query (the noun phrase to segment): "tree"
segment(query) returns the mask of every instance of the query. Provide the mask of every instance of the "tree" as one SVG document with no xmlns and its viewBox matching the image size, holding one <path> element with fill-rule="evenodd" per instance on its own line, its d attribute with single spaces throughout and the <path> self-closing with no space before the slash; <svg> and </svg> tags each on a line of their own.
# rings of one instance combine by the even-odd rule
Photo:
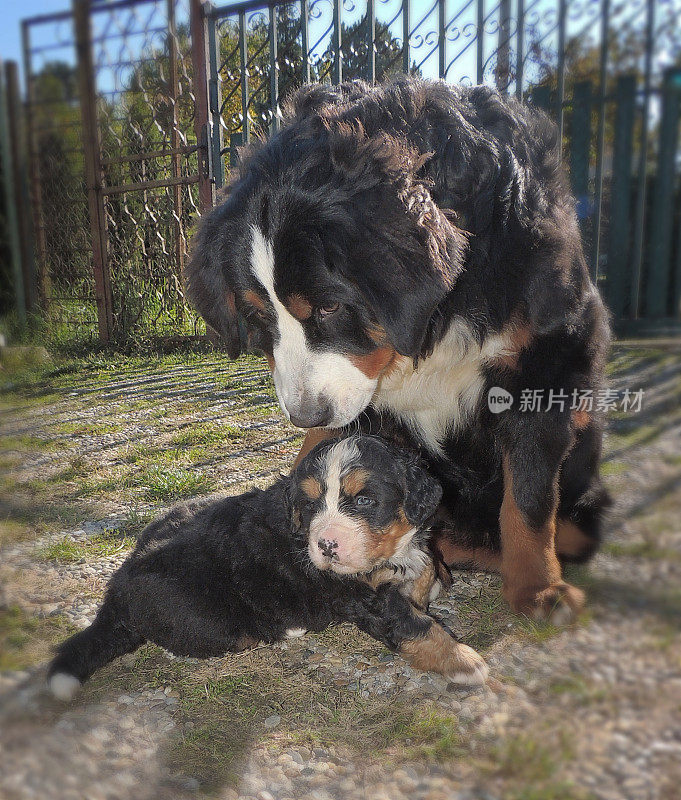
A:
<svg viewBox="0 0 681 800">
<path fill-rule="evenodd" d="M 343 79 L 367 78 L 369 49 L 368 44 L 368 17 L 366 13 L 361 19 L 349 26 L 342 23 Z M 382 81 L 402 72 L 403 49 L 401 44 L 391 33 L 387 24 L 376 20 L 374 41 L 375 53 L 375 76 L 377 81 Z M 412 66 L 412 73 L 416 73 L 416 67 Z"/>
</svg>

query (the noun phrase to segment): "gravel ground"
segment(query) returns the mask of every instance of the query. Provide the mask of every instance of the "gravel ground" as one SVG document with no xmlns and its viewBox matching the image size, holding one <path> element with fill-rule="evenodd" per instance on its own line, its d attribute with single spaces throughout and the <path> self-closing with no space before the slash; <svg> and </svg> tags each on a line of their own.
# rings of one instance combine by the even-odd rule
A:
<svg viewBox="0 0 681 800">
<path fill-rule="evenodd" d="M 368 638 L 346 627 L 207 663 L 173 657 L 150 646 L 106 668 L 68 707 L 49 698 L 43 689 L 45 661 L 53 642 L 91 621 L 108 578 L 123 559 L 131 541 L 121 537 L 170 500 L 148 476 L 170 468 L 161 456 L 187 432 L 192 456 L 176 451 L 173 462 L 182 464 L 180 494 L 266 483 L 289 464 L 300 439 L 277 415 L 261 364 L 252 360 L 229 367 L 220 359 L 141 366 L 91 382 L 82 368 L 39 402 L 19 403 L 14 392 L 3 405 L 0 434 L 13 443 L 3 449 L 2 509 L 8 525 L 25 525 L 0 551 L 0 640 L 15 661 L 0 658 L 0 798 L 51 800 L 177 798 L 349 798 L 498 800 L 677 800 L 681 773 L 681 357 L 678 351 L 619 349 L 612 358 L 612 385 L 647 390 L 640 414 L 613 414 L 603 469 L 616 501 L 609 519 L 607 544 L 588 569 L 575 570 L 569 578 L 585 588 L 591 600 L 588 614 L 569 631 L 535 626 L 510 614 L 499 597 L 499 579 L 483 573 L 456 573 L 452 590 L 431 608 L 467 641 L 484 651 L 492 676 L 486 687 L 473 691 L 455 687 L 439 677 L 417 673 Z M 71 506 L 78 496 L 77 523 L 64 526 L 54 507 Z M 227 438 L 207 432 L 202 443 L 192 433 L 200 420 L 230 434 Z M 25 531 L 30 503 L 42 509 L 37 534 Z M 89 495 L 83 496 L 81 484 L 97 476 Z"/>
</svg>

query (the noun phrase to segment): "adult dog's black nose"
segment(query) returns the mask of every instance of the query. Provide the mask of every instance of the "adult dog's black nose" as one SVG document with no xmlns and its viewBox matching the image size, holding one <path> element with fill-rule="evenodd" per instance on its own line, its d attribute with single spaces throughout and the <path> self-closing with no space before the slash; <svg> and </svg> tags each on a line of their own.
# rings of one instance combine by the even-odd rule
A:
<svg viewBox="0 0 681 800">
<path fill-rule="evenodd" d="M 332 410 L 329 403 L 322 402 L 308 405 L 302 405 L 295 414 L 290 413 L 290 421 L 296 426 L 302 428 L 307 428 L 322 427 L 328 424 L 332 418 Z"/>
</svg>

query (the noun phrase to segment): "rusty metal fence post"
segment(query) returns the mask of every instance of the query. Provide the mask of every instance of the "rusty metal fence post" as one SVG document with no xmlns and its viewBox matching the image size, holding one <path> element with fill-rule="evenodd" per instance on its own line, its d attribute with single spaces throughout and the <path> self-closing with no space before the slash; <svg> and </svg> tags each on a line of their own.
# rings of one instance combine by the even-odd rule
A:
<svg viewBox="0 0 681 800">
<path fill-rule="evenodd" d="M 6 92 L 13 175 L 15 202 L 17 213 L 21 263 L 26 311 L 30 313 L 36 310 L 37 300 L 36 279 L 31 221 L 31 211 L 28 193 L 28 171 L 25 130 L 19 85 L 17 64 L 13 61 L 6 61 L 5 66 Z"/>
<path fill-rule="evenodd" d="M 2 162 L 2 178 L 4 197 L 7 235 L 12 266 L 12 272 L 17 314 L 23 324 L 26 319 L 26 309 L 21 257 L 21 243 L 16 202 L 15 178 L 12 162 L 12 147 L 9 118 L 9 113 L 5 83 L 5 71 L 0 60 L 0 158 Z"/>
<path fill-rule="evenodd" d="M 180 282 L 184 271 L 186 244 L 182 221 L 182 187 L 179 181 L 181 177 L 181 163 L 178 103 L 178 51 L 177 32 L 175 14 L 175 0 L 167 0 L 167 6 L 169 73 L 170 102 L 172 106 L 171 112 L 171 148 L 173 152 L 171 159 L 171 172 L 173 179 L 177 181 L 172 187 L 173 201 L 175 265 Z"/>
<path fill-rule="evenodd" d="M 205 0 L 191 0 L 190 11 L 190 24 L 192 43 L 192 62 L 194 79 L 195 112 L 194 125 L 198 148 L 199 196 L 199 210 L 201 214 L 211 209 L 214 203 L 214 188 L 211 178 L 211 143 L 212 139 L 210 125 L 208 91 L 208 54 L 205 9 Z"/>
<path fill-rule="evenodd" d="M 45 228 L 43 216 L 40 169 L 38 154 L 39 150 L 38 139 L 34 117 L 35 101 L 35 83 L 32 66 L 29 22 L 25 19 L 22 23 L 22 40 L 24 75 L 26 87 L 26 117 L 27 143 L 29 155 L 29 196 L 32 209 L 32 218 L 35 247 L 35 259 L 37 298 L 39 306 L 44 313 L 48 312 L 51 289 L 49 272 L 47 264 Z"/>
<path fill-rule="evenodd" d="M 99 334 L 101 341 L 108 344 L 113 334 L 113 311 L 110 278 L 107 261 L 106 221 L 102 188 L 101 158 L 95 80 L 92 53 L 92 41 L 90 15 L 91 0 L 73 0 L 73 9 L 75 29 L 79 88 L 84 147 L 85 165 L 93 256 L 93 267 Z"/>
</svg>

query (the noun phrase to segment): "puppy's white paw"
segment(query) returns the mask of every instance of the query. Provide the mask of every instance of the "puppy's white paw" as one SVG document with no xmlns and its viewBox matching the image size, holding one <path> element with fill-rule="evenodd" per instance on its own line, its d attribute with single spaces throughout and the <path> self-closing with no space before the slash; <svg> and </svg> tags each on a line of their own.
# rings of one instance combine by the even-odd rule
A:
<svg viewBox="0 0 681 800">
<path fill-rule="evenodd" d="M 462 685 L 481 685 L 485 683 L 489 675 L 489 669 L 483 658 L 472 648 L 464 644 L 458 643 L 456 659 L 451 659 L 450 666 L 451 671 L 446 672 L 445 677 L 451 682 Z"/>
<path fill-rule="evenodd" d="M 67 673 L 58 673 L 51 676 L 48 682 L 48 688 L 56 699 L 66 702 L 71 700 L 81 686 L 80 680 L 74 676 Z"/>
<path fill-rule="evenodd" d="M 291 628 L 286 630 L 286 638 L 298 638 L 303 636 L 307 633 L 307 629 L 303 628 Z"/>
</svg>

